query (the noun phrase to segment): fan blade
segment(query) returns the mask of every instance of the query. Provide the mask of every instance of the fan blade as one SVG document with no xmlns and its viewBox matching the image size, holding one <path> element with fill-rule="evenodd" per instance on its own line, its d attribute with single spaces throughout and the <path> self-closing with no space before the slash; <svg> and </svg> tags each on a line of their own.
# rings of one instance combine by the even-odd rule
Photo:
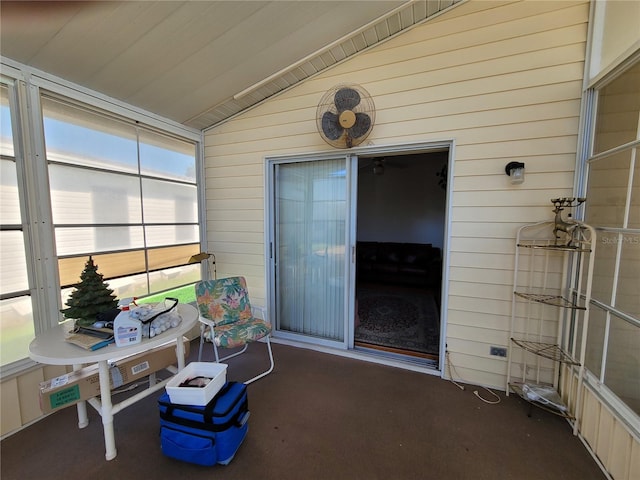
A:
<svg viewBox="0 0 640 480">
<path fill-rule="evenodd" d="M 351 110 L 357 106 L 360 102 L 361 98 L 358 92 L 351 88 L 342 88 L 337 91 L 334 97 L 334 101 L 337 108 L 339 112 L 346 110 Z"/>
<path fill-rule="evenodd" d="M 354 138 L 358 138 L 366 134 L 369 129 L 371 125 L 371 119 L 368 114 L 358 112 L 356 115 L 356 121 L 354 125 L 349 130 L 350 136 Z"/>
<path fill-rule="evenodd" d="M 323 114 L 322 119 L 322 130 L 327 138 L 331 140 L 337 140 L 343 134 L 344 130 L 339 123 L 338 115 L 328 111 Z"/>
</svg>

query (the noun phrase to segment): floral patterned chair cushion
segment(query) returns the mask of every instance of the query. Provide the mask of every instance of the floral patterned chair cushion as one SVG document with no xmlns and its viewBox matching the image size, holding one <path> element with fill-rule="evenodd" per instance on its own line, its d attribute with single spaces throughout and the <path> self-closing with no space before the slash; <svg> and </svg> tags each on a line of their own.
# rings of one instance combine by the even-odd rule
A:
<svg viewBox="0 0 640 480">
<path fill-rule="evenodd" d="M 199 312 L 202 317 L 214 323 L 214 339 L 215 345 L 224 348 L 234 348 L 260 339 L 271 333 L 271 324 L 253 316 L 246 285 L 245 277 L 232 277 L 222 279 L 202 281 L 197 283 L 195 287 Z"/>
</svg>

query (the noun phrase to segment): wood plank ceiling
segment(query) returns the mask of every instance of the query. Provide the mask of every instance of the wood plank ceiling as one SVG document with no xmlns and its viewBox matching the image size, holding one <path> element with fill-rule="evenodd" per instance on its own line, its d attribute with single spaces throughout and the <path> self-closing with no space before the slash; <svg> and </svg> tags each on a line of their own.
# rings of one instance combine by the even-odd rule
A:
<svg viewBox="0 0 640 480">
<path fill-rule="evenodd" d="M 0 4 L 0 52 L 5 63 L 18 62 L 198 130 L 209 128 L 323 70 L 436 14 L 462 0 L 382 1 L 124 1 L 17 2 L 2 0 Z"/>
</svg>

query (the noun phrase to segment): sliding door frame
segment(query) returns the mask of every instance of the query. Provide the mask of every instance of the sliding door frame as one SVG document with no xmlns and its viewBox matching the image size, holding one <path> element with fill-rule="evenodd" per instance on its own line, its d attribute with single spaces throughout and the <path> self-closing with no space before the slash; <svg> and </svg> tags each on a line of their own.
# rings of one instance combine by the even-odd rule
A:
<svg viewBox="0 0 640 480">
<path fill-rule="evenodd" d="M 358 158 L 365 157 L 425 153 L 444 150 L 448 151 L 448 180 L 446 206 L 446 216 L 444 230 L 443 268 L 442 277 L 440 359 L 438 369 L 442 374 L 444 362 L 444 352 L 446 344 L 446 320 L 448 288 L 449 243 L 451 199 L 453 174 L 454 140 L 442 140 L 438 141 L 409 143 L 393 145 L 372 145 L 364 147 L 355 147 L 347 151 L 333 151 L 299 154 L 266 156 L 264 165 L 265 191 L 265 283 L 268 314 L 274 325 L 274 338 L 345 350 L 354 348 L 355 282 L 355 259 L 357 215 L 357 186 Z M 278 330 L 278 319 L 276 313 L 276 289 L 274 283 L 276 265 L 274 256 L 276 208 L 275 195 L 275 165 L 279 164 L 334 159 L 345 159 L 346 169 L 347 200 L 346 219 L 346 263 L 344 319 L 344 341 L 338 342 Z"/>
<path fill-rule="evenodd" d="M 343 152 L 329 152 L 317 154 L 307 154 L 291 156 L 266 158 L 265 165 L 265 229 L 266 239 L 265 243 L 266 289 L 268 312 L 277 337 L 288 340 L 305 342 L 338 349 L 347 349 L 350 341 L 348 322 L 344 321 L 350 315 L 349 308 L 352 302 L 348 299 L 354 287 L 349 280 L 353 277 L 353 266 L 349 252 L 351 242 L 350 233 L 352 202 L 353 195 L 351 191 L 350 155 Z M 345 196 L 347 204 L 345 210 L 345 246 L 344 273 L 345 283 L 344 287 L 343 329 L 342 340 L 333 340 L 284 330 L 280 330 L 280 319 L 278 315 L 278 292 L 276 286 L 276 275 L 278 270 L 277 245 L 277 235 L 276 226 L 278 222 L 277 199 L 276 200 L 277 186 L 276 170 L 278 166 L 295 163 L 319 162 L 328 160 L 344 160 L 345 172 Z"/>
</svg>

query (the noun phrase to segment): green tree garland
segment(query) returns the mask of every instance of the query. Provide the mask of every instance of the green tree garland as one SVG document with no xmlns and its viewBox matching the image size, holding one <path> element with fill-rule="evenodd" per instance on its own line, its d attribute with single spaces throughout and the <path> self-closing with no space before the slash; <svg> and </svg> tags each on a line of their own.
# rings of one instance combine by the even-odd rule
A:
<svg viewBox="0 0 640 480">
<path fill-rule="evenodd" d="M 81 275 L 81 282 L 75 285 L 75 289 L 71 294 L 66 303 L 67 308 L 61 310 L 65 317 L 69 319 L 76 319 L 76 324 L 83 326 L 91 326 L 96 320 L 97 314 L 104 312 L 117 307 L 118 302 L 113 292 L 103 280 L 103 276 L 97 272 L 97 267 L 90 256 Z"/>
</svg>

